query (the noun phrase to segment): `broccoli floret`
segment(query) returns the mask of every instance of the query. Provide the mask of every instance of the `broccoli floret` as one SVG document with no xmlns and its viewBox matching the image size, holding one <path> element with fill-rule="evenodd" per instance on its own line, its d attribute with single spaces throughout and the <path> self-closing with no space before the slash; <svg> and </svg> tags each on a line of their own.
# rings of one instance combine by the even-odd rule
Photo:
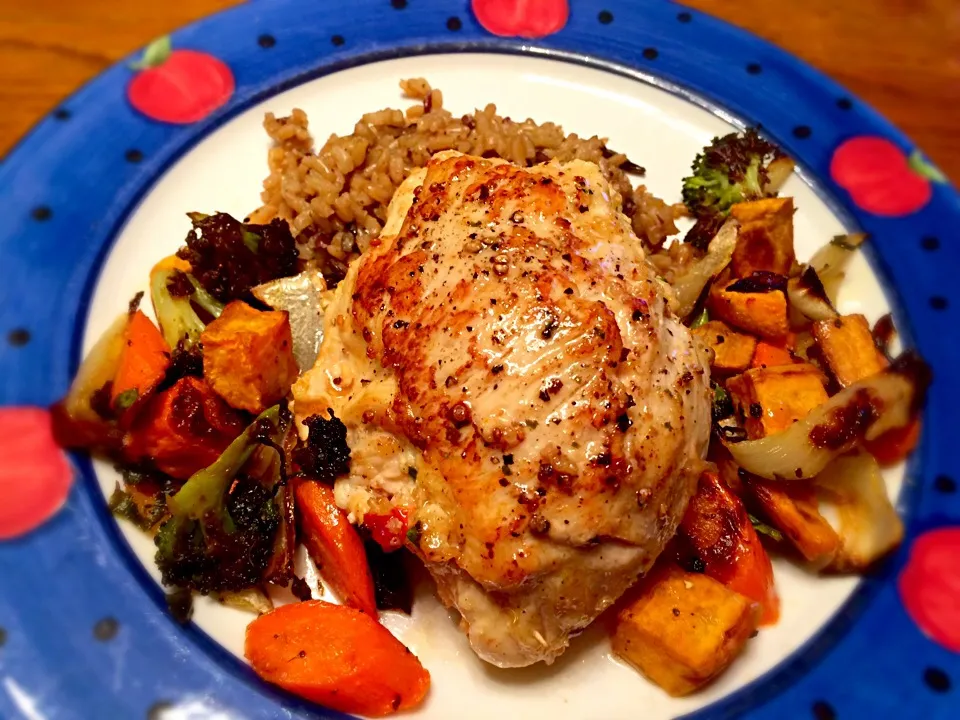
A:
<svg viewBox="0 0 960 720">
<path fill-rule="evenodd" d="M 273 552 L 275 538 L 281 519 L 276 500 L 277 489 L 282 481 L 280 470 L 284 463 L 250 461 L 255 452 L 273 453 L 286 430 L 287 418 L 278 405 L 263 413 L 231 443 L 215 463 L 191 476 L 178 491 L 166 500 L 170 517 L 161 526 L 155 538 L 157 563 L 165 585 L 206 593 L 224 591 L 237 591 L 257 585 L 262 579 Z M 269 467 L 272 475 L 265 479 L 242 472 L 249 466 Z"/>
<path fill-rule="evenodd" d="M 330 420 L 318 415 L 309 416 L 304 422 L 309 431 L 307 442 L 293 451 L 293 459 L 301 472 L 323 482 L 332 483 L 338 476 L 349 472 L 350 464 L 350 449 L 346 441 L 347 431 L 345 425 L 335 415 L 332 409 L 328 409 Z"/>
<path fill-rule="evenodd" d="M 190 213 L 194 228 L 187 235 L 185 248 L 178 251 L 178 256 L 190 263 L 192 273 L 203 287 L 218 300 L 225 303 L 248 297 L 251 288 L 278 278 L 296 275 L 298 271 L 298 254 L 295 241 L 286 222 L 277 218 L 265 225 L 244 224 L 224 212 L 212 215 Z"/>
<path fill-rule="evenodd" d="M 169 267 L 157 267 L 151 273 L 151 296 L 157 318 L 164 338 L 170 347 L 189 349 L 197 342 L 205 327 L 205 323 L 196 310 L 195 305 L 214 318 L 219 316 L 225 306 L 204 289 L 194 277 L 175 268 Z"/>
<path fill-rule="evenodd" d="M 698 218 L 727 214 L 732 204 L 764 197 L 768 176 L 767 170 L 771 162 L 781 154 L 777 147 L 760 137 L 755 129 L 751 128 L 741 133 L 733 133 L 717 138 L 698 155 L 692 165 L 692 175 L 683 180 L 683 200 L 690 211 Z"/>
</svg>

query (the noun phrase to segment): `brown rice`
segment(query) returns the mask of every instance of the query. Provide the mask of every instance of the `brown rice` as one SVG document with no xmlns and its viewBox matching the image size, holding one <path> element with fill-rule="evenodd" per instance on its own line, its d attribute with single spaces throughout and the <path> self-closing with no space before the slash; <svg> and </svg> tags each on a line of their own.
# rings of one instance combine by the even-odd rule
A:
<svg viewBox="0 0 960 720">
<path fill-rule="evenodd" d="M 264 182 L 261 208 L 250 216 L 253 222 L 266 222 L 277 216 L 288 221 L 306 257 L 313 257 L 328 279 L 335 282 L 342 277 L 350 260 L 364 250 L 381 229 L 392 194 L 411 170 L 425 165 L 433 153 L 450 149 L 486 157 L 500 157 L 525 167 L 552 159 L 563 161 L 578 159 L 594 162 L 623 197 L 624 212 L 631 217 L 635 233 L 651 245 L 659 246 L 666 236 L 677 232 L 674 222 L 676 209 L 648 193 L 642 185 L 634 189 L 624 168 L 641 171 L 622 154 L 609 150 L 604 138 L 565 134 L 560 126 L 549 122 L 538 124 L 530 119 L 520 122 L 498 115 L 494 104 L 458 118 L 443 108 L 443 94 L 421 77 L 400 81 L 405 96 L 420 101 L 405 110 L 387 109 L 366 114 L 357 122 L 351 135 L 333 136 L 316 152 L 305 112 L 296 108 L 289 117 L 277 118 L 270 112 L 263 123 L 274 144 L 268 155 L 270 173 Z"/>
</svg>

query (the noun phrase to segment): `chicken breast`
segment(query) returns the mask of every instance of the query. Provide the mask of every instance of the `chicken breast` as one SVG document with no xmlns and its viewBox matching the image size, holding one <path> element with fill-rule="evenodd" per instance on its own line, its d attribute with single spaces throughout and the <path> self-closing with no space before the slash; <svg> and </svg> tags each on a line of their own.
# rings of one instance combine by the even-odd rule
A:
<svg viewBox="0 0 960 720">
<path fill-rule="evenodd" d="M 667 288 L 658 280 L 620 208 L 620 200 L 595 165 L 579 161 L 522 169 L 502 161 L 441 153 L 397 190 L 383 234 L 350 268 L 325 313 L 325 336 L 315 367 L 299 379 L 293 391 L 298 419 L 332 410 L 346 424 L 352 455 L 350 475 L 336 481 L 336 500 L 357 523 L 376 515 L 402 537 L 428 566 L 443 602 L 459 611 L 471 645 L 482 659 L 504 668 L 554 660 L 579 633 L 646 571 L 671 539 L 695 487 L 710 433 L 710 397 L 707 358 L 667 307 Z"/>
</svg>

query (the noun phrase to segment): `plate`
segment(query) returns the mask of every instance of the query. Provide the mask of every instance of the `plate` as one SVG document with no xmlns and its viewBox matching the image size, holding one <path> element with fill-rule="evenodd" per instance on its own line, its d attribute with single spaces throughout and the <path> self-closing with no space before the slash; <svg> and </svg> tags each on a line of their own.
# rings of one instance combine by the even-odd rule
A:
<svg viewBox="0 0 960 720">
<path fill-rule="evenodd" d="M 588 632 L 552 667 L 503 672 L 489 669 L 472 656 L 453 619 L 426 591 L 420 593 L 412 620 L 390 615 L 385 622 L 419 655 L 435 680 L 421 717 L 515 717 L 541 711 L 563 718 L 647 717 L 941 717 L 949 714 L 951 679 L 960 673 L 957 603 L 943 602 L 960 577 L 957 561 L 930 561 L 957 544 L 956 461 L 946 455 L 959 387 L 949 370 L 960 356 L 956 333 L 949 332 L 958 297 L 948 274 L 960 257 L 950 240 L 960 214 L 957 196 L 908 140 L 846 92 L 771 46 L 700 14 L 663 2 L 583 2 L 529 1 L 526 15 L 499 12 L 511 2 L 354 2 L 345 14 L 300 0 L 248 4 L 186 28 L 170 39 L 191 81 L 171 96 L 135 90 L 138 72 L 125 63 L 104 73 L 39 124 L 0 166 L 1 245 L 7 270 L 0 306 L 0 330 L 7 341 L 0 358 L 0 447 L 15 459 L 22 406 L 46 406 L 64 392 L 83 352 L 144 281 L 151 263 L 180 244 L 189 226 L 184 211 L 217 208 L 242 216 L 257 205 L 268 143 L 261 127 L 263 111 L 307 110 L 315 137 L 348 132 L 363 111 L 401 106 L 397 80 L 422 75 L 444 91 L 444 106 L 458 113 L 495 101 L 501 114 L 560 122 L 568 132 L 604 136 L 647 168 L 646 184 L 656 194 L 674 200 L 690 160 L 713 135 L 757 122 L 800 163 L 785 192 L 797 198 L 797 247 L 801 258 L 838 231 L 860 229 L 871 233 L 869 259 L 853 268 L 840 308 L 875 318 L 892 306 L 906 345 L 917 346 L 936 373 L 921 446 L 906 470 L 887 477 L 907 521 L 909 537 L 900 551 L 866 579 L 813 579 L 786 563 L 776 567 L 785 613 L 716 684 L 692 698 L 672 700 L 611 657 L 601 631 Z M 260 683 L 237 656 L 248 617 L 208 603 L 199 606 L 195 623 L 183 629 L 168 618 L 153 571 L 151 542 L 108 516 L 102 495 L 114 486 L 112 469 L 73 456 L 76 480 L 62 510 L 44 526 L 0 547 L 0 717 L 61 718 L 118 717 L 338 717 Z"/>
</svg>

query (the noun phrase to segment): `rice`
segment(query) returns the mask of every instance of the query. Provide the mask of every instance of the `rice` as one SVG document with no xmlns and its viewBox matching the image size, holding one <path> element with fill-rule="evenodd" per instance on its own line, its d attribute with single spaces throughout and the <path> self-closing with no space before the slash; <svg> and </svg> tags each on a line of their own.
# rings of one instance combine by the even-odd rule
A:
<svg viewBox="0 0 960 720">
<path fill-rule="evenodd" d="M 278 118 L 269 112 L 263 125 L 274 143 L 268 154 L 270 173 L 263 183 L 262 206 L 249 217 L 252 222 L 265 223 L 278 216 L 288 222 L 305 258 L 312 258 L 330 282 L 342 278 L 350 261 L 364 251 L 381 230 L 392 195 L 411 170 L 424 166 L 435 152 L 448 149 L 485 157 L 499 157 L 525 167 L 554 159 L 563 162 L 577 159 L 595 162 L 623 199 L 623 211 L 630 217 L 637 236 L 657 248 L 667 236 L 676 233 L 677 209 L 648 193 L 643 185 L 634 189 L 626 170 L 642 175 L 643 169 L 606 146 L 606 139 L 595 136 L 584 139 L 575 134 L 565 134 L 560 126 L 550 122 L 539 124 L 530 119 L 520 122 L 498 115 L 493 104 L 457 118 L 443 107 L 443 95 L 423 78 L 406 79 L 399 83 L 406 97 L 419 101 L 405 110 L 386 109 L 363 115 L 349 136 L 331 135 L 324 145 L 316 152 L 305 112 L 295 108 L 289 117 Z"/>
</svg>

